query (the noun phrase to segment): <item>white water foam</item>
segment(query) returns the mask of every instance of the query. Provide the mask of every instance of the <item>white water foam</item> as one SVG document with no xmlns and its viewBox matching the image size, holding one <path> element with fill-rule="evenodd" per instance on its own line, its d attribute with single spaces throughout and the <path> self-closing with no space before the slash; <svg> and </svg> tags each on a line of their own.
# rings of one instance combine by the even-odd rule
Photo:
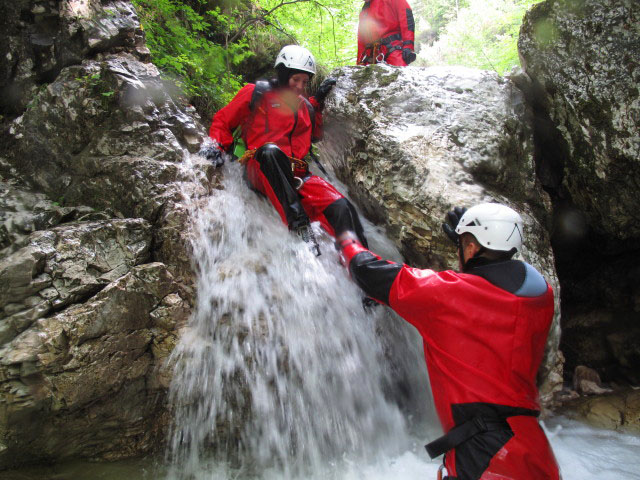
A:
<svg viewBox="0 0 640 480">
<path fill-rule="evenodd" d="M 420 371 L 407 372 L 406 364 L 422 362 L 420 343 L 412 329 L 381 307 L 367 314 L 362 307 L 362 294 L 342 268 L 331 238 L 314 225 L 324 255 L 315 258 L 308 246 L 282 226 L 273 207 L 245 186 L 239 165 L 227 165 L 223 190 L 216 191 L 206 206 L 195 211 L 194 256 L 198 273 L 197 307 L 172 356 L 177 365 L 169 396 L 174 409 L 175 423 L 170 442 L 171 478 L 211 478 L 211 466 L 248 475 L 272 473 L 279 478 L 291 478 L 311 472 L 334 471 L 340 463 L 378 457 L 381 452 L 400 452 L 407 447 L 409 427 L 406 412 L 426 388 L 426 372 L 420 382 L 410 378 Z M 403 354 L 394 360 L 394 352 Z"/>
</svg>

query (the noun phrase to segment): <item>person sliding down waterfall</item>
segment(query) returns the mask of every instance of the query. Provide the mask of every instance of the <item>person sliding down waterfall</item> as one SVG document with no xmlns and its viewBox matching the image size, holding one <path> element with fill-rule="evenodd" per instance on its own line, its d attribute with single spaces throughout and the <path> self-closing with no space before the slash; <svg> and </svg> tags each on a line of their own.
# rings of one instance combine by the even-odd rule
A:
<svg viewBox="0 0 640 480">
<path fill-rule="evenodd" d="M 347 232 L 338 237 L 336 244 L 351 275 L 367 294 L 390 307 L 417 329 L 423 338 L 425 357 L 436 409 L 445 435 L 425 446 L 431 458 L 444 454 L 439 476 L 446 470 L 447 480 L 542 480 L 559 478 L 558 466 L 548 441 L 536 418 L 540 410 L 536 385 L 536 374 L 541 361 L 554 310 L 553 291 L 540 273 L 529 264 L 511 258 L 522 246 L 522 220 L 519 214 L 507 206 L 491 203 L 478 205 L 467 210 L 457 207 L 447 214 L 451 225 L 443 224 L 444 231 L 457 246 L 461 273 L 414 268 L 384 260 L 367 250 L 353 233 Z"/>
<path fill-rule="evenodd" d="M 321 255 L 309 221 L 318 221 L 329 234 L 335 236 L 347 231 L 353 231 L 363 246 L 367 244 L 359 217 L 353 205 L 329 183 L 320 177 L 310 174 L 308 164 L 304 159 L 311 149 L 312 142 L 322 138 L 322 112 L 324 101 L 336 82 L 330 78 L 322 82 L 315 96 L 307 99 L 304 94 L 310 80 L 316 71 L 315 59 L 307 49 L 296 45 L 288 45 L 281 49 L 275 61 L 277 78 L 269 81 L 261 80 L 244 86 L 229 103 L 215 114 L 209 132 L 214 144 L 202 149 L 201 154 L 218 166 L 224 164 L 225 152 L 234 142 L 233 132 L 239 126 L 247 149 L 240 161 L 246 167 L 246 177 L 253 188 L 267 197 L 288 227 L 311 245 L 317 255 Z"/>
</svg>

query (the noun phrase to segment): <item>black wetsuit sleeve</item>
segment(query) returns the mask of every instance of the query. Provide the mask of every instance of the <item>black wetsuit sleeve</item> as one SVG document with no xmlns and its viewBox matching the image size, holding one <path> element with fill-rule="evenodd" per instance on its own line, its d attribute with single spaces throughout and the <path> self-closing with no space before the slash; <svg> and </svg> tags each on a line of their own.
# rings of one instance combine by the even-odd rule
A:
<svg viewBox="0 0 640 480">
<path fill-rule="evenodd" d="M 380 259 L 369 252 L 361 252 L 354 256 L 350 263 L 349 267 L 351 275 L 354 280 L 364 291 L 369 296 L 388 305 L 389 303 L 389 294 L 395 279 L 404 265 Z"/>
</svg>

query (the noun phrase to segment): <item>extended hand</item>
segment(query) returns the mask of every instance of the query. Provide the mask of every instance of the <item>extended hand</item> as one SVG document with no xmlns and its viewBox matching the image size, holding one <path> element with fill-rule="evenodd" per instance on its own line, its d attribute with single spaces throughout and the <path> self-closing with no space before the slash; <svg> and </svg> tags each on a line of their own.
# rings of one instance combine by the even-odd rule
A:
<svg viewBox="0 0 640 480">
<path fill-rule="evenodd" d="M 200 150 L 199 155 L 203 157 L 212 162 L 215 167 L 219 167 L 223 165 L 225 161 L 223 152 L 215 145 L 211 145 L 204 147 Z"/>
<path fill-rule="evenodd" d="M 323 104 L 325 99 L 332 89 L 337 82 L 335 78 L 328 77 L 319 86 L 315 95 L 315 98 L 319 104 Z"/>
<path fill-rule="evenodd" d="M 412 49 L 408 48 L 403 48 L 402 51 L 402 57 L 405 63 L 408 65 L 414 61 L 416 60 L 416 55 Z"/>
<path fill-rule="evenodd" d="M 452 211 L 447 212 L 447 220 L 449 224 L 445 223 L 441 225 L 445 233 L 454 244 L 454 245 L 458 246 L 459 242 L 459 234 L 455 232 L 455 228 L 456 228 L 460 220 L 466 211 L 466 208 L 462 207 L 455 207 Z"/>
</svg>

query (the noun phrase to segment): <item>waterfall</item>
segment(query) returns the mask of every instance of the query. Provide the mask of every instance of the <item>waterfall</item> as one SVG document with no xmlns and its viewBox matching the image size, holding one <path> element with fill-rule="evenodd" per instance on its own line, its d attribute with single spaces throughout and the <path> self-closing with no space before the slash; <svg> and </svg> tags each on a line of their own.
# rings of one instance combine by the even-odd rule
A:
<svg viewBox="0 0 640 480">
<path fill-rule="evenodd" d="M 427 382 L 419 335 L 382 305 L 366 312 L 362 305 L 362 293 L 349 278 L 333 245 L 333 240 L 314 224 L 323 254 L 316 258 L 306 244 L 287 230 L 268 201 L 247 188 L 239 164 L 226 164 L 222 190 L 215 190 L 206 203 L 193 200 L 193 254 L 197 278 L 197 304 L 171 359 L 175 366 L 169 397 L 174 419 L 169 441 L 170 479 L 222 478 L 332 478 L 349 462 L 364 461 L 410 449 L 410 431 L 422 421 L 429 402 Z M 388 241 L 367 223 L 367 233 L 381 253 L 398 256 Z"/>
</svg>

